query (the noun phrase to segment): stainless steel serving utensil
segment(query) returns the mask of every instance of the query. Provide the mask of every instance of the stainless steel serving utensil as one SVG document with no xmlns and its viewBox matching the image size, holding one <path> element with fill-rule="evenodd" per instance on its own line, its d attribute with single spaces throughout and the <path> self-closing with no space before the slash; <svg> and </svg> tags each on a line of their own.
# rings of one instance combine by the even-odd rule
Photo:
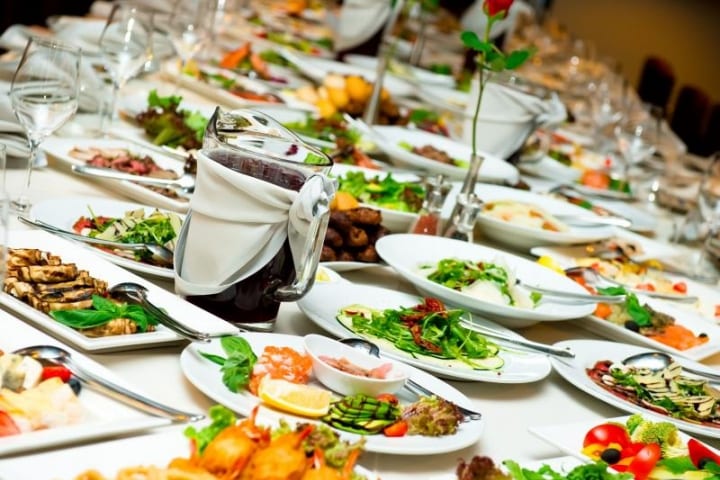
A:
<svg viewBox="0 0 720 480">
<path fill-rule="evenodd" d="M 472 330 L 492 339 L 502 342 L 514 345 L 522 349 L 534 351 L 558 357 L 569 358 L 575 358 L 575 354 L 571 351 L 557 348 L 541 343 L 535 342 L 521 338 L 516 338 L 496 331 L 492 329 L 476 323 L 472 321 L 472 314 L 466 313 L 461 317 L 460 322 L 463 327 Z"/>
<path fill-rule="evenodd" d="M 380 357 L 380 351 L 378 346 L 367 340 L 359 338 L 346 338 L 340 340 L 340 342 L 367 353 L 376 357 Z M 406 389 L 418 396 L 423 396 L 427 397 L 434 396 L 438 398 L 443 398 L 436 394 L 409 378 L 404 385 Z M 464 416 L 464 422 L 481 420 L 482 416 L 481 413 L 456 405 Z"/>
<path fill-rule="evenodd" d="M 118 401 L 154 416 L 169 418 L 175 423 L 195 422 L 206 417 L 201 414 L 184 412 L 167 406 L 145 397 L 90 372 L 83 368 L 73 360 L 70 353 L 60 347 L 43 345 L 23 348 L 16 351 L 14 353 L 31 357 L 39 361 L 62 365 L 68 368 L 76 378 L 89 387 Z"/>
<path fill-rule="evenodd" d="M 175 179 L 165 179 L 131 174 L 107 168 L 94 167 L 86 165 L 72 165 L 72 171 L 80 175 L 91 177 L 97 177 L 116 180 L 123 180 L 160 187 L 175 189 L 180 194 L 188 195 L 193 193 L 195 188 L 196 180 L 194 175 L 186 173 Z"/>
<path fill-rule="evenodd" d="M 210 342 L 213 336 L 205 332 L 201 332 L 185 325 L 179 322 L 149 301 L 147 297 L 148 289 L 139 284 L 131 282 L 123 282 L 112 287 L 108 290 L 111 295 L 116 298 L 125 300 L 131 303 L 140 305 L 154 315 L 160 323 L 179 335 L 191 341 L 206 342 Z"/>
<path fill-rule="evenodd" d="M 630 228 L 633 226 L 632 222 L 627 219 L 616 216 L 573 215 L 561 215 L 555 214 L 554 217 L 563 222 L 569 225 L 579 227 L 594 227 L 600 225 L 616 226 L 624 228 Z"/>
<path fill-rule="evenodd" d="M 556 299 L 556 303 L 570 303 L 574 304 L 579 303 L 608 303 L 615 304 L 624 303 L 626 295 L 597 295 L 562 291 L 531 285 L 524 282 L 519 279 L 515 279 L 517 284 L 529 290 L 537 292 Z"/>
<path fill-rule="evenodd" d="M 626 291 L 655 298 L 683 303 L 694 303 L 698 301 L 698 296 L 664 293 L 637 289 L 619 282 L 611 278 L 604 276 L 591 267 L 572 267 L 564 270 L 567 275 L 581 274 L 589 284 L 595 284 L 602 283 L 601 280 L 612 285 L 618 286 L 622 286 Z"/>
<path fill-rule="evenodd" d="M 122 250 L 137 251 L 145 251 L 150 253 L 154 261 L 163 266 L 172 267 L 173 263 L 173 252 L 164 246 L 156 244 L 136 243 L 126 243 L 94 238 L 78 234 L 59 228 L 37 219 L 32 219 L 22 216 L 17 216 L 18 220 L 26 224 L 66 238 L 85 243 L 110 247 Z"/>
<path fill-rule="evenodd" d="M 639 368 L 646 368 L 653 371 L 659 371 L 664 369 L 672 363 L 674 359 L 668 354 L 663 352 L 649 351 L 633 355 L 628 357 L 622 361 L 623 364 Z M 720 374 L 716 374 L 708 371 L 694 369 L 683 365 L 682 368 L 685 372 L 700 376 L 712 381 L 720 381 Z"/>
</svg>

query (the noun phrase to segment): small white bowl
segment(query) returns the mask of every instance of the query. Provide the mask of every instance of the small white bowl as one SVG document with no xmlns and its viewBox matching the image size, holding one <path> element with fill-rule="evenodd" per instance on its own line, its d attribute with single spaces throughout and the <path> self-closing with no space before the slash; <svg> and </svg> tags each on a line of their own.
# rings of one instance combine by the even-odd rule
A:
<svg viewBox="0 0 720 480">
<path fill-rule="evenodd" d="M 318 334 L 309 334 L 304 337 L 305 349 L 312 359 L 313 371 L 317 380 L 330 389 L 342 395 L 364 394 L 371 396 L 376 396 L 383 393 L 394 393 L 400 390 L 404 385 L 409 376 L 407 369 L 400 363 L 389 359 L 375 357 L 337 341 Z M 327 356 L 337 359 L 344 358 L 356 366 L 366 369 L 372 369 L 388 363 L 393 366 L 385 379 L 369 378 L 348 373 L 331 366 L 318 357 Z"/>
</svg>

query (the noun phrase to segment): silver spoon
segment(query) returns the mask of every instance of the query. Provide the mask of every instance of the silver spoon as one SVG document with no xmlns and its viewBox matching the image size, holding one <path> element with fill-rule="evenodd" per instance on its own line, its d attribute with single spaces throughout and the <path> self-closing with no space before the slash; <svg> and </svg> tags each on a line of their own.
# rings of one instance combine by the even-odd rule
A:
<svg viewBox="0 0 720 480">
<path fill-rule="evenodd" d="M 108 290 L 113 297 L 127 301 L 127 302 L 140 305 L 150 312 L 163 325 L 179 335 L 189 340 L 207 343 L 211 341 L 212 336 L 207 333 L 198 331 L 187 326 L 179 322 L 149 301 L 147 297 L 147 288 L 139 284 L 132 282 L 124 282 L 116 285 Z"/>
<path fill-rule="evenodd" d="M 380 358 L 380 351 L 378 346 L 371 342 L 360 338 L 346 338 L 340 340 L 340 342 L 367 353 L 372 356 Z M 430 397 L 433 396 L 442 400 L 443 397 L 434 393 L 408 377 L 404 387 L 418 396 Z M 463 415 L 463 422 L 476 421 L 482 419 L 482 414 L 478 412 L 456 405 Z"/>
<path fill-rule="evenodd" d="M 589 215 L 569 215 L 555 214 L 554 217 L 567 224 L 578 227 L 592 227 L 600 225 L 616 226 L 624 228 L 630 228 L 633 226 L 632 222 L 627 219 L 615 216 L 596 216 L 588 214 Z"/>
<path fill-rule="evenodd" d="M 33 346 L 17 350 L 13 353 L 31 357 L 39 361 L 43 361 L 62 365 L 68 368 L 77 379 L 81 381 L 89 387 L 118 401 L 157 417 L 169 418 L 175 423 L 195 422 L 206 417 L 202 414 L 190 413 L 174 409 L 150 399 L 109 381 L 86 370 L 73 360 L 70 353 L 63 349 L 55 346 Z"/>
<path fill-rule="evenodd" d="M 626 365 L 638 368 L 646 368 L 653 371 L 659 371 L 665 369 L 673 362 L 673 358 L 669 354 L 661 352 L 655 352 L 650 351 L 632 355 L 621 362 Z M 720 381 L 720 374 L 716 374 L 708 371 L 695 369 L 682 365 L 682 369 L 687 372 L 693 374 L 703 377 L 713 381 Z"/>
<path fill-rule="evenodd" d="M 529 290 L 537 292 L 556 299 L 565 299 L 570 300 L 574 303 L 582 302 L 583 303 L 602 303 L 617 304 L 625 302 L 626 296 L 624 295 L 594 295 L 589 293 L 585 294 L 545 288 L 528 284 L 519 279 L 515 279 L 517 284 Z"/>
<path fill-rule="evenodd" d="M 194 175 L 186 173 L 175 179 L 167 179 L 136 175 L 118 171 L 110 168 L 106 168 L 94 167 L 86 165 L 72 165 L 72 171 L 80 175 L 91 177 L 98 177 L 117 180 L 122 180 L 155 186 L 175 189 L 180 194 L 188 195 L 193 193 L 196 185 L 196 180 Z"/>
<path fill-rule="evenodd" d="M 135 243 L 126 243 L 108 240 L 94 238 L 74 233 L 51 225 L 43 221 L 22 216 L 17 216 L 18 220 L 28 225 L 77 241 L 90 244 L 110 247 L 121 250 L 138 251 L 145 251 L 150 253 L 153 260 L 161 265 L 171 267 L 173 263 L 174 252 L 159 244 Z"/>
<path fill-rule="evenodd" d="M 694 303 L 698 301 L 698 297 L 694 296 L 677 294 L 663 293 L 637 289 L 605 276 L 601 274 L 591 267 L 580 267 L 565 268 L 565 273 L 569 275 L 580 274 L 584 277 L 586 281 L 592 284 L 602 283 L 599 281 L 601 280 L 616 286 L 622 286 L 626 291 L 650 297 L 678 302 L 685 303 Z"/>
</svg>

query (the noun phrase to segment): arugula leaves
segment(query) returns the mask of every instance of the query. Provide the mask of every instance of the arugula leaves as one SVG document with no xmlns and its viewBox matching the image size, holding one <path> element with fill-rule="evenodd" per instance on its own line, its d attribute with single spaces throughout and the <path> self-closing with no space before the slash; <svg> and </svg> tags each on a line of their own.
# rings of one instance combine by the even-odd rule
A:
<svg viewBox="0 0 720 480">
<path fill-rule="evenodd" d="M 449 258 L 440 260 L 437 264 L 435 271 L 426 277 L 430 280 L 455 290 L 459 290 L 472 284 L 479 280 L 492 282 L 497 286 L 502 294 L 507 300 L 509 305 L 515 305 L 515 300 L 510 290 L 509 277 L 508 273 L 505 268 L 496 264 Z"/>
<path fill-rule="evenodd" d="M 173 95 L 162 97 L 158 94 L 157 90 L 154 89 L 149 92 L 148 99 L 148 107 L 158 107 L 164 110 L 172 109 L 176 109 L 179 105 L 182 100 L 182 96 Z"/>
<path fill-rule="evenodd" d="M 405 212 L 416 212 L 420 210 L 425 194 L 425 188 L 419 183 L 396 181 L 389 172 L 382 180 L 379 175 L 367 180 L 363 172 L 347 172 L 344 176 L 338 177 L 339 186 L 337 190 L 349 193 L 362 202 L 394 210 Z"/>
<path fill-rule="evenodd" d="M 87 329 L 101 326 L 115 319 L 122 318 L 126 318 L 132 320 L 137 326 L 139 332 L 146 332 L 149 326 L 153 326 L 158 324 L 158 320 L 148 311 L 138 305 L 122 303 L 116 303 L 99 295 L 93 295 L 92 300 L 93 309 L 63 310 L 49 311 L 49 315 L 55 320 L 62 324 L 75 329 Z"/>
<path fill-rule="evenodd" d="M 511 478 L 515 480 L 629 480 L 633 478 L 633 475 L 625 473 L 616 473 L 608 471 L 608 466 L 603 462 L 598 462 L 593 464 L 581 465 L 574 468 L 566 475 L 555 471 L 549 465 L 544 465 L 537 470 L 532 470 L 521 467 L 517 462 L 511 460 L 507 460 L 502 463 L 510 474 Z"/>
<path fill-rule="evenodd" d="M 227 359 L 221 356 L 200 351 L 199 353 L 208 360 L 221 366 L 222 378 L 223 382 L 229 390 L 235 393 L 243 389 L 248 385 L 253 368 L 257 358 L 248 342 L 244 338 L 236 336 L 227 336 L 221 338 L 220 343 L 223 349 L 228 356 Z"/>
</svg>

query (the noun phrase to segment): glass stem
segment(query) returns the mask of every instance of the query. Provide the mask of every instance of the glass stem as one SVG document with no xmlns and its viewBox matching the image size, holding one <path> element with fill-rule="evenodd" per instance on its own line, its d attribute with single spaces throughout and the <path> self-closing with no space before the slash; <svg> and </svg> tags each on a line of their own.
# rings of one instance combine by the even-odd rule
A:
<svg viewBox="0 0 720 480">
<path fill-rule="evenodd" d="M 34 163 L 40 141 L 30 138 L 29 143 L 30 150 L 25 180 L 22 190 L 18 198 L 12 201 L 13 207 L 19 212 L 25 212 L 30 206 L 29 191 Z"/>
<path fill-rule="evenodd" d="M 118 92 L 120 88 L 119 84 L 113 81 L 113 86 L 111 96 L 110 103 L 106 104 L 101 116 L 101 123 L 100 130 L 103 136 L 107 136 L 109 130 L 112 125 L 114 116 Z"/>
</svg>

